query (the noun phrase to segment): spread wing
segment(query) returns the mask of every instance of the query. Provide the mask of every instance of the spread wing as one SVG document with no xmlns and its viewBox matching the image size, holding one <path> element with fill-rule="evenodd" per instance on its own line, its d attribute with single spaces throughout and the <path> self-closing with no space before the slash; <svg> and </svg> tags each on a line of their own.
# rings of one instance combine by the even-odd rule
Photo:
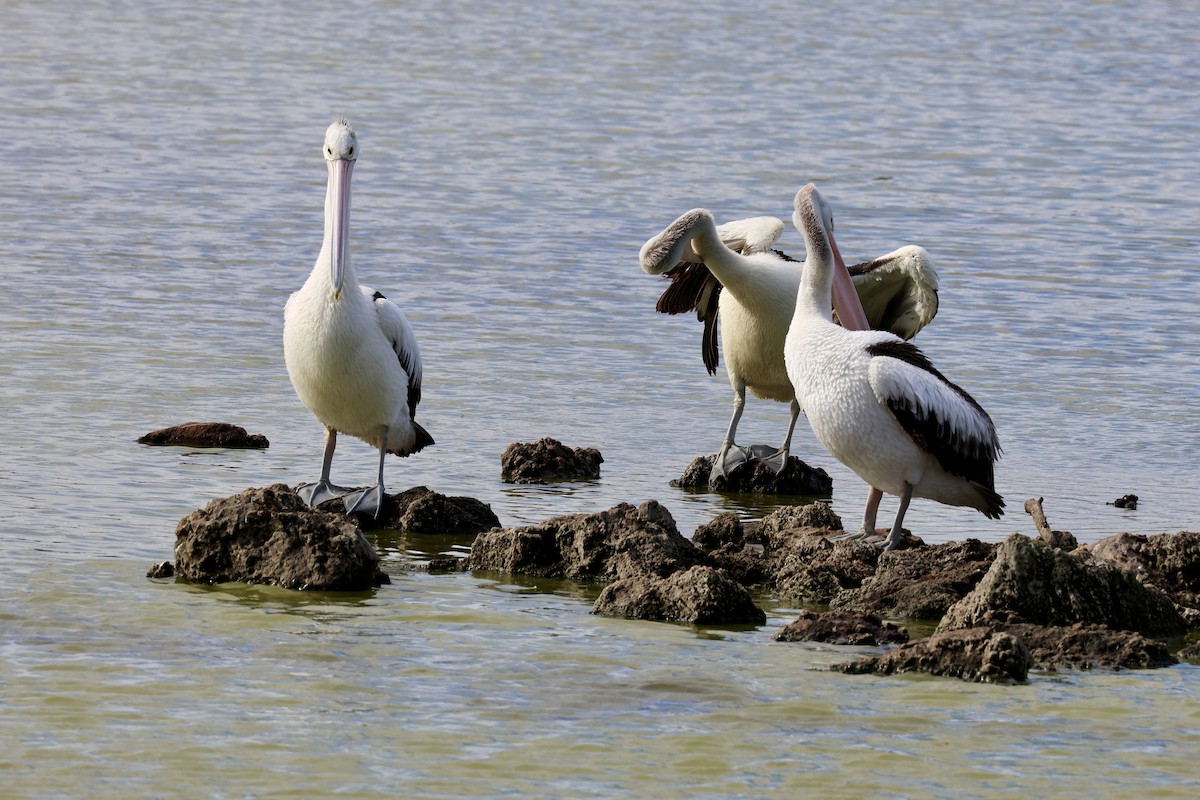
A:
<svg viewBox="0 0 1200 800">
<path fill-rule="evenodd" d="M 870 325 L 873 329 L 889 331 L 905 339 L 911 339 L 934 318 L 938 309 L 938 278 L 928 253 L 921 247 L 909 245 L 874 260 L 848 267 Z"/>
<path fill-rule="evenodd" d="M 663 276 L 672 281 L 659 299 L 655 307 L 659 313 L 678 314 L 693 311 L 704 326 L 702 341 L 702 357 L 709 374 L 715 374 L 718 360 L 717 326 L 719 296 L 723 286 L 703 263 L 693 248 L 689 245 L 683 259 Z M 727 247 L 744 255 L 765 252 L 775 244 L 784 229 L 783 221 L 768 215 L 728 222 L 717 227 L 718 236 Z"/>
<path fill-rule="evenodd" d="M 990 489 L 994 487 L 993 466 L 1001 450 L 992 420 L 980 405 L 964 390 L 944 377 L 914 344 L 888 338 L 867 346 L 866 350 L 872 357 L 869 368 L 869 381 L 879 401 L 888 407 L 909 436 L 923 449 L 933 455 L 947 472 L 960 476 Z"/>
<path fill-rule="evenodd" d="M 416 408 L 421 398 L 422 363 L 415 334 L 410 324 L 398 306 L 389 300 L 381 293 L 364 286 L 361 290 L 373 301 L 381 330 L 392 346 L 401 365 L 408 377 L 408 405 L 410 418 L 415 419 Z"/>
</svg>

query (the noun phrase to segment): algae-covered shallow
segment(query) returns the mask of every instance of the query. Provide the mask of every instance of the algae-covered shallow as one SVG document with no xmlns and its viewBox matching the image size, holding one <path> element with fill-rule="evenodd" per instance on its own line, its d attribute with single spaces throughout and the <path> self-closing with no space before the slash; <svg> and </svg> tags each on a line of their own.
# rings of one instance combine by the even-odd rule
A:
<svg viewBox="0 0 1200 800">
<path fill-rule="evenodd" d="M 820 5 L 599 2 L 348 4 L 156 4 L 153 9 L 49 1 L 10 14 L 0 35 L 0 96 L 9 112 L 0 176 L 12 201 L 0 206 L 6 238 L 0 323 L 0 688 L 0 772 L 7 794 L 22 796 L 797 796 L 994 796 L 1010 790 L 1046 795 L 1194 797 L 1200 674 L 1192 664 L 1148 672 L 1042 674 L 1016 688 L 829 673 L 848 649 L 772 641 L 797 610 L 767 605 L 767 624 L 750 629 L 705 629 L 589 616 L 596 588 L 404 569 L 466 542 L 373 533 L 394 583 L 350 597 L 146 580 L 145 566 L 170 555 L 176 523 L 193 509 L 251 486 L 312 481 L 320 471 L 321 429 L 290 390 L 281 351 L 282 304 L 307 276 L 320 243 L 324 180 L 319 137 L 335 114 L 349 115 L 361 137 L 350 245 L 360 277 L 406 309 L 426 361 L 420 418 L 438 445 L 388 466 L 389 485 L 480 498 L 509 526 L 657 498 L 687 534 L 725 510 L 758 520 L 780 502 L 671 488 L 691 457 L 717 449 L 733 400 L 725 377 L 704 374 L 697 322 L 653 313 L 662 284 L 638 269 L 637 247 L 683 211 L 705 205 L 722 221 L 768 213 L 787 219 L 795 189 L 812 179 L 834 208 L 843 255 L 855 261 L 913 242 L 928 248 L 939 269 L 941 312 L 916 342 L 994 416 L 1005 452 L 995 477 L 1011 511 L 1002 521 L 915 501 L 906 525 L 929 543 L 1034 532 L 1020 503 L 1041 496 L 1051 522 L 1087 543 L 1123 530 L 1156 533 L 1198 528 L 1200 399 L 1195 329 L 1197 227 L 1194 93 L 1200 73 L 1181 7 L 1172 2 L 1025 4 L 993 14 L 950 3 Z M 604 453 L 600 480 L 540 486 L 502 484 L 499 457 L 508 443 L 548 437 Z M 263 451 L 144 448 L 133 441 L 145 431 L 191 420 L 226 420 L 270 439 Z M 835 512 L 856 521 L 865 493 L 851 474 L 825 458 L 801 421 L 792 452 L 831 474 Z M 787 422 L 785 405 L 749 399 L 738 441 L 777 443 Z M 334 479 L 354 486 L 374 478 L 375 453 L 349 439 L 339 446 Z M 795 254 L 800 237 L 788 229 L 780 245 Z M 1106 505 L 1132 492 L 1137 510 Z"/>
</svg>

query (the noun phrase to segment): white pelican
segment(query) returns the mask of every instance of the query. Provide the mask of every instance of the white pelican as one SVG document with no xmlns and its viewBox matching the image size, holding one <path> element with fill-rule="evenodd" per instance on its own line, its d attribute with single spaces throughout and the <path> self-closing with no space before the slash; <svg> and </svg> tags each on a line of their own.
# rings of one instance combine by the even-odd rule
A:
<svg viewBox="0 0 1200 800">
<path fill-rule="evenodd" d="M 728 377 L 735 394 L 733 415 L 710 474 L 710 482 L 750 457 L 763 460 L 778 472 L 786 465 L 800 406 L 784 363 L 784 341 L 793 316 L 803 265 L 773 247 L 784 228 L 784 222 L 769 215 L 717 225 L 709 211 L 694 208 L 642 246 L 639 259 L 646 273 L 667 275 L 673 281 L 657 302 L 657 311 L 671 315 L 694 310 L 704 325 L 702 356 L 708 372 L 715 375 L 717 363 L 717 322 L 719 318 Z M 937 276 L 925 249 L 911 245 L 851 268 L 855 287 L 872 326 L 910 339 L 934 318 L 938 308 Z M 736 430 L 743 411 L 747 387 L 756 397 L 790 403 L 791 411 L 786 437 L 779 449 L 764 445 L 741 448 L 735 442 Z"/>
<path fill-rule="evenodd" d="M 968 393 L 945 378 L 916 346 L 890 333 L 840 327 L 832 321 L 831 302 L 842 320 L 852 318 L 854 310 L 843 306 L 848 297 L 833 290 L 837 283 L 848 281 L 848 273 L 834 239 L 832 211 L 813 184 L 808 184 L 796 194 L 793 222 L 806 238 L 807 260 L 785 346 L 787 372 L 816 437 L 837 458 L 871 486 L 860 531 L 850 538 L 875 537 L 875 519 L 883 492 L 899 496 L 899 508 L 883 549 L 894 549 L 900 539 L 904 515 L 912 497 L 924 497 L 948 504 L 973 507 L 991 519 L 1003 514 L 1004 500 L 994 491 L 993 466 L 1001 451 L 992 419 Z"/>
<path fill-rule="evenodd" d="M 325 131 L 324 155 L 328 170 L 323 243 L 312 272 L 302 288 L 290 296 L 284 311 L 284 351 L 288 373 L 298 397 L 325 427 L 325 451 L 320 481 L 303 485 L 296 491 L 312 506 L 342 496 L 348 512 L 358 511 L 378 516 L 384 492 L 384 456 L 389 452 L 405 457 L 433 443 L 431 435 L 413 418 L 421 393 L 422 364 L 414 332 L 401 310 L 381 294 L 359 284 L 351 265 L 348 246 L 352 172 L 358 153 L 356 134 L 344 117 L 337 120 Z M 354 436 L 379 449 L 378 479 L 374 487 L 353 491 L 330 484 L 329 475 L 338 432 Z"/>
</svg>

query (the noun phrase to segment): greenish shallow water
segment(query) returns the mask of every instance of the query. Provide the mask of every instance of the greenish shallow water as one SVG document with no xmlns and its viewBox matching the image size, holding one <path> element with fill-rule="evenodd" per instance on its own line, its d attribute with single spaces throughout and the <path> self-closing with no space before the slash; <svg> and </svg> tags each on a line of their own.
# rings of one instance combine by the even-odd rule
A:
<svg viewBox="0 0 1200 800">
<path fill-rule="evenodd" d="M 509 525 L 658 498 L 687 534 L 723 510 L 759 519 L 776 501 L 683 492 L 668 486 L 693 456 L 715 450 L 729 418 L 731 393 L 724 378 L 703 375 L 696 322 L 652 313 L 661 284 L 638 270 L 637 247 L 685 209 L 704 205 L 724 219 L 768 213 L 787 218 L 795 189 L 814 179 L 834 207 L 845 256 L 860 260 L 914 241 L 932 252 L 941 271 L 941 313 L 918 341 L 937 365 L 990 409 L 1006 451 L 996 476 L 1011 513 L 999 521 L 918 501 L 906 521 L 927 542 L 1034 531 L 1020 503 L 1043 495 L 1051 524 L 1090 541 L 1121 531 L 1197 530 L 1200 424 L 1197 108 L 1200 63 L 1191 7 L 1173 2 L 1028 4 L 988 14 L 937 1 L 845 7 L 602 2 L 438 3 L 36 4 L 8 13 L 0 37 L 0 99 L 10 122 L 0 148 L 3 301 L 0 305 L 0 782 L 11 797 L 612 796 L 1193 797 L 1200 791 L 1198 667 L 1187 665 L 1150 673 L 1036 674 L 1027 686 L 1000 688 L 921 678 L 846 677 L 825 668 L 862 651 L 772 641 L 796 610 L 764 596 L 768 625 L 741 631 L 600 619 L 587 614 L 597 587 L 529 582 L 489 574 L 426 575 L 413 567 L 463 541 L 380 534 L 394 583 L 362 596 L 303 595 L 249 587 L 196 588 L 145 579 L 149 564 L 170 557 L 175 523 L 194 508 L 247 487 L 312 479 L 320 468 L 320 429 L 291 393 L 281 355 L 282 304 L 308 273 L 321 238 L 320 136 L 334 114 L 347 113 L 360 133 L 352 243 L 361 278 L 401 303 L 417 331 L 426 365 L 420 418 L 439 446 L 388 466 L 389 485 L 480 497 Z M 604 453 L 601 481 L 544 487 L 501 485 L 498 458 L 507 443 L 548 435 Z M 133 441 L 148 430 L 197 418 L 236 422 L 272 440 L 264 453 L 143 448 Z M 795 452 L 834 476 L 834 510 L 856 520 L 865 494 L 855 478 L 823 455 L 802 423 Z M 787 408 L 751 399 L 740 429 L 744 442 L 779 440 Z M 335 479 L 362 483 L 375 472 L 371 449 L 345 441 L 335 461 Z M 1106 505 L 1130 491 L 1143 499 L 1135 512 Z"/>
</svg>

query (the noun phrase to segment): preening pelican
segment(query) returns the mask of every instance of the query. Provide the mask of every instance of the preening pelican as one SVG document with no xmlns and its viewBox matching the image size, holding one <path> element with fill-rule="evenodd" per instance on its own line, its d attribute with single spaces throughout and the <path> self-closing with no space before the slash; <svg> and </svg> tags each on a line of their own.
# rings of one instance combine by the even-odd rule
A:
<svg viewBox="0 0 1200 800">
<path fill-rule="evenodd" d="M 785 346 L 787 372 L 816 437 L 837 458 L 871 486 L 861 529 L 853 537 L 874 537 L 876 516 L 883 492 L 899 496 L 899 508 L 883 549 L 892 550 L 900 540 L 903 519 L 912 497 L 929 498 L 946 504 L 973 507 L 991 519 L 1003 514 L 1004 500 L 994 491 L 993 468 L 1001 450 L 991 418 L 966 391 L 944 378 L 917 347 L 890 333 L 842 328 L 832 321 L 831 304 L 843 321 L 856 317 L 856 310 L 843 305 L 849 297 L 834 290 L 836 283 L 848 281 L 848 273 L 833 236 L 832 210 L 812 183 L 797 193 L 793 221 L 804 236 L 808 256 Z"/>
<path fill-rule="evenodd" d="M 710 475 L 710 482 L 750 457 L 763 460 L 779 472 L 786 464 L 800 407 L 784 362 L 784 343 L 794 312 L 803 265 L 774 247 L 785 226 L 782 220 L 768 216 L 735 221 L 716 226 L 711 212 L 694 208 L 642 246 L 639 259 L 645 272 L 664 275 L 672 281 L 657 303 L 658 312 L 676 314 L 694 310 L 703 323 L 702 354 L 708 373 L 715 374 L 718 360 L 717 325 L 719 319 L 727 374 L 735 395 L 733 415 Z M 911 245 L 851 268 L 853 283 L 871 326 L 910 339 L 934 318 L 938 308 L 937 276 L 925 249 Z M 762 445 L 741 448 L 734 442 L 748 389 L 756 397 L 790 403 L 791 412 L 786 437 L 779 448 Z"/>
<path fill-rule="evenodd" d="M 358 155 L 357 135 L 342 117 L 328 127 L 324 141 L 324 155 L 328 170 L 323 243 L 312 272 L 302 287 L 289 298 L 284 311 L 284 352 L 288 373 L 298 397 L 325 427 L 325 450 L 320 481 L 300 486 L 298 492 L 311 506 L 341 496 L 348 512 L 358 511 L 378 516 L 384 492 L 384 458 L 388 452 L 405 457 L 433 443 L 431 435 L 414 419 L 421 392 L 422 364 L 414 332 L 401 310 L 380 293 L 359 284 L 351 265 L 348 243 L 352 172 Z M 329 475 L 338 432 L 354 436 L 379 449 L 378 479 L 374 487 L 355 491 L 332 485 Z"/>
</svg>

